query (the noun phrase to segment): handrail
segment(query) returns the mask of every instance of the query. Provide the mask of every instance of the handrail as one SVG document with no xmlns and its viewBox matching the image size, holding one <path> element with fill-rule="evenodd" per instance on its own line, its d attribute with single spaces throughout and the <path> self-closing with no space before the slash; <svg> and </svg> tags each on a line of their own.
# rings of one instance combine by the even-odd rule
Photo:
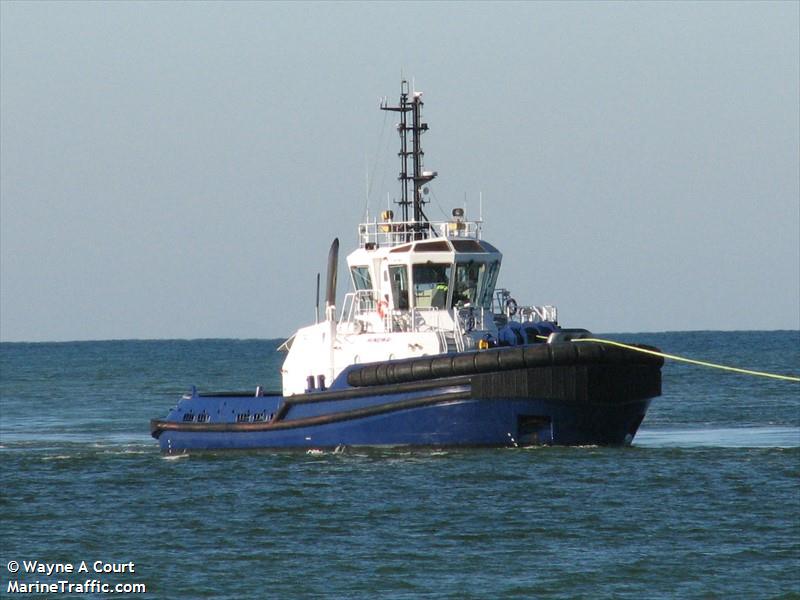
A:
<svg viewBox="0 0 800 600">
<path fill-rule="evenodd" d="M 557 307 L 553 305 L 530 305 L 518 306 L 516 300 L 511 296 L 511 292 L 504 288 L 496 288 L 492 300 L 492 312 L 496 314 L 503 315 L 509 321 L 516 321 L 524 323 L 529 322 L 536 323 L 544 321 L 558 323 L 558 314 Z"/>
<path fill-rule="evenodd" d="M 411 242 L 424 238 L 467 239 L 479 240 L 481 236 L 481 222 L 461 220 L 449 221 L 418 222 L 414 221 L 379 221 L 375 220 L 359 224 L 358 230 L 359 244 L 362 248 L 369 244 L 375 244 L 379 246 L 393 246 Z"/>
<path fill-rule="evenodd" d="M 343 305 L 339 321 L 339 323 L 355 321 L 355 317 L 376 312 L 377 308 L 377 300 L 378 294 L 377 290 L 357 290 L 359 291 L 347 293 L 344 298 Z"/>
<path fill-rule="evenodd" d="M 382 323 L 382 332 L 437 332 L 443 349 L 448 347 L 448 339 L 451 335 L 457 351 L 465 351 L 468 331 L 461 320 L 465 318 L 462 312 L 475 322 L 469 329 L 486 330 L 486 315 L 484 310 L 459 307 L 444 309 L 429 307 L 417 307 L 407 310 L 385 310 L 382 316 L 379 309 L 382 305 L 379 300 L 380 296 L 378 290 L 359 290 L 345 295 L 338 325 L 345 331 L 362 333 L 381 326 L 377 323 Z"/>
</svg>

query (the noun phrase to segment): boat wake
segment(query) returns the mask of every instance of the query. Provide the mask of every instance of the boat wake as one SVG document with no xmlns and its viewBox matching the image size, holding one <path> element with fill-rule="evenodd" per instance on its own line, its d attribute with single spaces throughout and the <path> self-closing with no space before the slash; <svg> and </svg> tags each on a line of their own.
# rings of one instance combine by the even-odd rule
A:
<svg viewBox="0 0 800 600">
<path fill-rule="evenodd" d="M 164 460 L 176 460 L 184 458 L 189 458 L 190 454 L 188 453 L 180 453 L 178 454 L 164 454 L 160 457 Z"/>
<path fill-rule="evenodd" d="M 779 448 L 784 449 L 800 447 L 800 427 L 778 426 L 755 426 L 751 427 L 725 427 L 673 429 L 663 430 L 640 430 L 635 439 L 634 445 L 641 448 L 683 448 L 706 447 L 729 448 Z"/>
</svg>

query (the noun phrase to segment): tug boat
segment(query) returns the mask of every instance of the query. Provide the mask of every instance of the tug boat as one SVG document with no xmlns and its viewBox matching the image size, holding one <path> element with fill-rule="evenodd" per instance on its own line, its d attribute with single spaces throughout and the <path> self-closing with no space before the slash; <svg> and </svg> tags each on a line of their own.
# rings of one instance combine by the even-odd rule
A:
<svg viewBox="0 0 800 600">
<path fill-rule="evenodd" d="M 164 418 L 151 420 L 151 433 L 165 453 L 223 449 L 290 448 L 319 449 L 352 446 L 429 446 L 626 445 L 632 441 L 652 399 L 661 394 L 661 357 L 596 341 L 587 330 L 561 328 L 554 305 L 522 306 L 504 288 L 495 288 L 503 256 L 497 248 L 481 238 L 482 220 L 468 220 L 460 207 L 453 210 L 451 219 L 434 223 L 424 214 L 428 186 L 438 173 L 424 169 L 421 137 L 429 128 L 422 120 L 422 94 L 402 81 L 399 105 L 381 104 L 380 109 L 397 113 L 400 139 L 399 218 L 390 209 L 358 226 L 359 246 L 346 257 L 353 290 L 345 295 L 340 311 L 335 307 L 339 240 L 335 239 L 329 251 L 324 319 L 298 330 L 278 349 L 288 352 L 282 368 L 282 391 L 200 393 L 193 387 Z"/>
</svg>

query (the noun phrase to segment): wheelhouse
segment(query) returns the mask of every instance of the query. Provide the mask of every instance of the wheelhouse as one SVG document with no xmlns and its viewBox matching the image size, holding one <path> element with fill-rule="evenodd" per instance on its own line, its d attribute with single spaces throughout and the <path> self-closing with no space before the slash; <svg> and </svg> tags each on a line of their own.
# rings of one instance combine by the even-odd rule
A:
<svg viewBox="0 0 800 600">
<path fill-rule="evenodd" d="M 347 258 L 353 289 L 356 293 L 387 310 L 401 311 L 424 310 L 448 310 L 467 307 L 490 310 L 503 255 L 492 245 L 479 239 L 442 239 L 424 240 L 390 246 L 364 245 Z"/>
</svg>

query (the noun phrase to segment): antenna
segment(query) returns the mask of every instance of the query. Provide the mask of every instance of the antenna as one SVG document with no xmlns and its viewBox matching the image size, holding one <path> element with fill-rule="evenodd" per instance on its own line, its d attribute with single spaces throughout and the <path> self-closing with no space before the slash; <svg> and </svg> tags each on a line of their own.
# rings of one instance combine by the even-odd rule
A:
<svg viewBox="0 0 800 600">
<path fill-rule="evenodd" d="M 368 154 L 369 153 L 365 152 L 365 215 L 369 216 L 368 215 L 369 211 L 369 199 L 370 185 L 369 178 L 370 180 L 369 167 L 369 159 Z M 368 221 L 368 218 L 364 219 Z"/>
<path fill-rule="evenodd" d="M 428 124 L 421 121 L 422 93 L 416 91 L 412 84 L 411 98 L 409 98 L 409 83 L 404 78 L 401 83 L 400 103 L 396 106 L 381 105 L 380 109 L 400 113 L 400 122 L 397 126 L 400 137 L 400 149 L 401 169 L 398 178 L 401 182 L 401 199 L 396 203 L 401 206 L 402 221 L 406 223 L 411 222 L 407 230 L 411 232 L 406 239 L 422 239 L 429 236 L 428 220 L 423 211 L 423 206 L 426 202 L 423 191 L 425 184 L 437 176 L 437 172 L 423 170 L 421 135 L 428 130 Z M 413 207 L 413 216 L 409 219 L 409 207 Z M 409 132 L 411 136 L 411 150 L 409 150 Z M 409 173 L 409 156 L 411 160 L 411 173 Z M 408 122 L 408 113 L 411 113 L 411 123 Z"/>
<path fill-rule="evenodd" d="M 380 106 L 381 110 L 396 112 L 400 113 L 400 123 L 397 124 L 397 129 L 399 133 L 401 142 L 401 149 L 399 155 L 401 159 L 401 169 L 398 178 L 401 182 L 401 200 L 397 203 L 401 206 L 402 218 L 403 221 L 408 221 L 408 207 L 411 203 L 408 197 L 408 185 L 409 181 L 408 170 L 408 159 L 409 153 L 407 147 L 407 137 L 408 133 L 407 120 L 407 113 L 411 110 L 408 100 L 408 83 L 404 78 L 401 83 L 401 91 L 400 104 L 397 106 L 390 106 L 385 102 Z"/>
</svg>

